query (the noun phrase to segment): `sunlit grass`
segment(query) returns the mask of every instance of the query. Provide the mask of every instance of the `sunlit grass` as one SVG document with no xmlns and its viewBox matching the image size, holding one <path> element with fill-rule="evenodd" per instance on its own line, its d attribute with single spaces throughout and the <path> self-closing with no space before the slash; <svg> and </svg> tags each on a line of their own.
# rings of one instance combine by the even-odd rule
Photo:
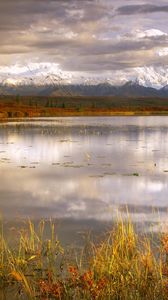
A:
<svg viewBox="0 0 168 300">
<path fill-rule="evenodd" d="M 12 294 L 13 299 L 116 299 L 168 299 L 168 235 L 160 235 L 160 241 L 157 245 L 148 237 L 144 234 L 139 236 L 136 232 L 130 220 L 124 222 L 120 217 L 111 232 L 107 233 L 103 241 L 99 244 L 95 244 L 90 241 L 81 249 L 74 249 L 71 251 L 62 248 L 56 236 L 54 224 L 50 222 L 50 239 L 45 239 L 45 222 L 42 220 L 36 229 L 33 223 L 29 221 L 27 228 L 19 232 L 19 239 L 15 246 L 8 245 L 1 225 L 0 244 L 0 280 L 1 288 L 5 293 Z"/>
</svg>

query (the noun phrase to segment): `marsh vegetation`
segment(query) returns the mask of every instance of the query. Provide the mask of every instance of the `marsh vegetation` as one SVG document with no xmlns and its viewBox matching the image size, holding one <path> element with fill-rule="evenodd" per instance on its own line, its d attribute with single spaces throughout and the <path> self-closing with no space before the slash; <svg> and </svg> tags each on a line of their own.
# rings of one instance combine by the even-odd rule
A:
<svg viewBox="0 0 168 300">
<path fill-rule="evenodd" d="M 0 282 L 2 299 L 13 299 L 103 299 L 159 299 L 161 300 L 168 299 L 168 267 L 167 263 L 168 251 L 168 238 L 167 234 L 160 234 L 156 240 L 142 233 L 139 236 L 135 231 L 131 221 L 124 222 L 121 217 L 119 217 L 112 230 L 106 234 L 100 243 L 96 244 L 88 240 L 84 247 L 76 248 L 63 248 L 56 236 L 54 224 L 50 221 L 50 236 L 45 240 L 45 221 L 41 220 L 36 229 L 33 223 L 29 221 L 24 229 L 20 229 L 17 233 L 17 241 L 14 246 L 10 246 L 3 235 L 3 229 L 1 230 L 0 241 Z"/>
</svg>

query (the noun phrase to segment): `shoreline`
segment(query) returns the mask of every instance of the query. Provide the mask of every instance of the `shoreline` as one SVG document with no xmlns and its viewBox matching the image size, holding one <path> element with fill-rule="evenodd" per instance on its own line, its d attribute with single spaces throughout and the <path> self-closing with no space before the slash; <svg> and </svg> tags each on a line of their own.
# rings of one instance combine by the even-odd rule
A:
<svg viewBox="0 0 168 300">
<path fill-rule="evenodd" d="M 78 112 L 74 111 L 68 112 L 67 111 L 60 113 L 60 112 L 48 115 L 44 115 L 34 114 L 32 116 L 26 117 L 0 117 L 0 123 L 13 122 L 20 122 L 25 121 L 23 122 L 30 121 L 37 121 L 34 119 L 39 118 L 44 118 L 46 119 L 60 117 L 115 117 L 119 116 L 124 117 L 138 116 L 136 117 L 143 116 L 168 116 L 168 111 L 120 111 L 116 112 L 112 111 L 96 111 Z"/>
</svg>

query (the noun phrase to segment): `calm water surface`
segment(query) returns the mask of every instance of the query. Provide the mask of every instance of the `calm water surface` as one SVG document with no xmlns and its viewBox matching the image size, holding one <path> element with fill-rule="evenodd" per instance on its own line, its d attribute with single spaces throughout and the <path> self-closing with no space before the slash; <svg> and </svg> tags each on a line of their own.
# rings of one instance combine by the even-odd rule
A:
<svg viewBox="0 0 168 300">
<path fill-rule="evenodd" d="M 74 118 L 59 118 L 41 119 L 19 123 L 8 123 L 0 125 L 0 211 L 5 218 L 10 219 L 29 217 L 36 219 L 50 217 L 65 220 L 66 228 L 73 224 L 73 228 L 92 225 L 93 223 L 98 230 L 99 225 L 113 220 L 118 212 L 126 213 L 126 206 L 135 222 L 155 222 L 159 220 L 165 224 L 168 220 L 167 210 L 168 206 L 168 117 L 79 117 Z"/>
</svg>

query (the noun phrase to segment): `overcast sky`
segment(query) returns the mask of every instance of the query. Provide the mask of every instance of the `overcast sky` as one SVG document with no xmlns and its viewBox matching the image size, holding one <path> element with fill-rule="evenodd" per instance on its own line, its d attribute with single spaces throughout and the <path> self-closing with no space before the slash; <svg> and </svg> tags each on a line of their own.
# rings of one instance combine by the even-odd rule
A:
<svg viewBox="0 0 168 300">
<path fill-rule="evenodd" d="M 154 0 L 148 1 L 132 0 L 40 0 L 0 0 L 0 66 L 9 66 L 13 64 L 18 64 L 25 65 L 31 62 L 51 62 L 59 65 L 60 70 L 71 72 L 79 72 L 82 74 L 109 74 L 118 70 L 118 72 L 130 71 L 137 67 L 150 66 L 167 68 L 168 64 L 168 0 Z"/>
</svg>

